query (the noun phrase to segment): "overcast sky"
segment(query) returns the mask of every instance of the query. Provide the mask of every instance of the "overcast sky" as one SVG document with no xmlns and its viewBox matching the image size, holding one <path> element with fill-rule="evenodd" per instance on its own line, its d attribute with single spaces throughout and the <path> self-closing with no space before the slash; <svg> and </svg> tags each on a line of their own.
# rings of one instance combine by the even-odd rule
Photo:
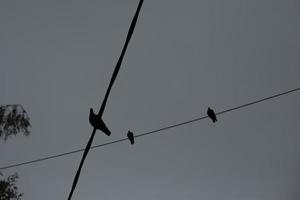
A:
<svg viewBox="0 0 300 200">
<path fill-rule="evenodd" d="M 205 115 L 208 106 L 219 111 L 246 103 L 300 86 L 300 0 L 145 0 L 119 74 L 111 92 L 103 118 L 113 134 L 109 137 L 99 132 L 94 139 L 94 145 L 124 138 L 129 129 L 137 134 Z M 207 119 L 195 123 L 136 139 L 136 144 L 132 146 L 126 141 L 90 151 L 82 171 L 73 199 L 104 200 L 227 200 L 298 200 L 300 196 L 300 134 L 300 96 L 298 92 L 219 116 L 216 124 Z M 31 135 L 27 137 L 20 135 L 0 144 L 0 166 L 21 162 L 74 150 L 85 146 L 92 131 L 88 118 L 90 106 L 98 111 L 122 47 L 132 18 L 139 0 L 61 0 L 0 0 L 0 104 L 22 103 L 31 118 Z M 18 184 L 20 191 L 24 192 L 23 200 L 62 200 L 67 198 L 76 171 L 83 152 L 80 153 L 1 171 L 6 175 L 18 172 L 20 176 Z"/>
</svg>

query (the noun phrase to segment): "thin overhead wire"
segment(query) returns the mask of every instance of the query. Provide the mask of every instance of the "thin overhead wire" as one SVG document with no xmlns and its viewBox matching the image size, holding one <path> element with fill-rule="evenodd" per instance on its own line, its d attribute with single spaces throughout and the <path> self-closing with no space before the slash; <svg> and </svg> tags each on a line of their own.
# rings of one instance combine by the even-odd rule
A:
<svg viewBox="0 0 300 200">
<path fill-rule="evenodd" d="M 278 97 L 286 95 L 290 93 L 293 93 L 300 90 L 300 87 L 290 90 L 274 95 L 264 98 L 260 99 L 244 104 L 231 108 L 218 112 L 216 112 L 216 115 L 220 115 L 229 112 L 243 108 L 266 101 L 272 99 L 278 98 Z M 9 165 L 1 167 L 0 170 L 2 170 L 20 166 L 24 165 L 28 165 L 34 163 L 43 161 L 72 154 L 73 154 L 84 151 L 84 148 L 81 148 L 81 149 L 59 154 L 46 157 L 25 162 L 14 164 Z M 183 122 L 164 127 L 150 131 L 139 134 L 136 134 L 134 137 L 136 138 L 164 131 L 168 129 L 170 129 L 188 124 L 208 118 L 208 116 L 202 116 L 197 118 Z M 92 146 L 91 149 L 99 148 L 102 147 L 129 140 L 126 138 L 125 138 L 117 140 L 101 144 Z"/>
</svg>

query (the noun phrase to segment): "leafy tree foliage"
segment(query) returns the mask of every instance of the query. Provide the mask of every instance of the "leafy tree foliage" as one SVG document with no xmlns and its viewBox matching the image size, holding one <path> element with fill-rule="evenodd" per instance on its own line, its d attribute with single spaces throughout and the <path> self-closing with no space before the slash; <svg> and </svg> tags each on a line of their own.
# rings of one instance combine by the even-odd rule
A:
<svg viewBox="0 0 300 200">
<path fill-rule="evenodd" d="M 19 177 L 17 173 L 14 174 L 9 176 L 6 179 L 0 180 L 0 200 L 20 200 L 23 194 L 22 193 L 18 193 L 18 187 L 16 186 L 16 182 Z"/>
<path fill-rule="evenodd" d="M 25 110 L 22 105 L 16 104 L 12 104 L 14 105 L 1 105 L 0 108 L 0 139 L 7 140 L 9 136 L 13 135 L 17 135 L 20 131 L 24 133 L 27 137 L 30 133 L 28 129 L 30 126 L 29 118 L 26 111 Z M 14 174 L 9 176 L 5 179 L 0 180 L 0 200 L 20 200 L 23 194 L 18 192 L 18 187 L 16 186 L 16 182 L 19 177 L 17 173 Z M 0 170 L 0 176 L 4 176 L 3 175 Z"/>
<path fill-rule="evenodd" d="M 11 105 L 4 105 L 0 106 L 0 139 L 2 139 L 5 141 L 7 140 L 9 136 L 13 135 L 17 135 L 19 132 L 23 132 L 24 135 L 29 135 L 30 133 L 28 129 L 30 126 L 29 118 L 26 111 L 25 110 L 22 105 L 18 104 L 15 104 Z"/>
</svg>

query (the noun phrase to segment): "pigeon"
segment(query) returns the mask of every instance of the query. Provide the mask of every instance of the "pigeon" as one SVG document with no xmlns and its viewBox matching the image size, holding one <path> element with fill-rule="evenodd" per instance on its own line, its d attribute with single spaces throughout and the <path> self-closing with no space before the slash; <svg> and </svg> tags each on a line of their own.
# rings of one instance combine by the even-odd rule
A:
<svg viewBox="0 0 300 200">
<path fill-rule="evenodd" d="M 100 116 L 95 114 L 94 113 L 93 109 L 91 107 L 90 110 L 89 121 L 90 123 L 94 128 L 95 129 L 101 130 L 103 132 L 108 136 L 112 133 L 111 132 L 107 127 Z"/>
<path fill-rule="evenodd" d="M 215 113 L 214 110 L 209 107 L 208 106 L 207 113 L 208 117 L 212 119 L 211 120 L 213 121 L 214 124 L 217 120 L 217 118 Z"/>
<path fill-rule="evenodd" d="M 128 131 L 127 136 L 130 141 L 130 142 L 133 146 L 134 142 L 134 134 L 130 131 Z"/>
</svg>

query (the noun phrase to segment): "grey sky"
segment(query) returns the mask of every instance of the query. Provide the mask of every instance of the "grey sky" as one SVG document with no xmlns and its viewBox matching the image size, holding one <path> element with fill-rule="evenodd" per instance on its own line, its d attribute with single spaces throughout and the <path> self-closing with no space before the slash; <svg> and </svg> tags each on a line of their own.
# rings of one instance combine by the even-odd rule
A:
<svg viewBox="0 0 300 200">
<path fill-rule="evenodd" d="M 114 85 L 103 117 L 112 132 L 110 138 L 101 133 L 96 135 L 94 145 L 126 137 L 127 130 L 140 133 L 204 115 L 208 106 L 219 111 L 300 86 L 300 56 L 300 2 L 296 0 L 201 0 L 145 0 L 137 25 L 123 62 L 120 72 Z M 207 120 L 137 139 L 134 147 L 125 142 L 90 151 L 72 199 L 175 200 L 179 199 L 232 200 L 299 199 L 300 171 L 299 123 L 300 97 L 297 93 L 222 115 L 216 125 Z M 115 1 L 108 0 L 64 1 L 29 0 L 25 1 L 0 0 L 0 93 L 0 104 L 21 103 L 30 115 L 32 127 L 30 137 L 19 136 L 0 144 L 0 166 L 20 162 L 85 147 L 92 130 L 88 122 L 89 108 L 99 109 L 138 2 L 137 0 Z M 19 184 L 25 200 L 42 199 L 66 199 L 82 154 L 72 155 L 3 171 L 7 175 L 17 171 L 21 177 Z"/>
</svg>

